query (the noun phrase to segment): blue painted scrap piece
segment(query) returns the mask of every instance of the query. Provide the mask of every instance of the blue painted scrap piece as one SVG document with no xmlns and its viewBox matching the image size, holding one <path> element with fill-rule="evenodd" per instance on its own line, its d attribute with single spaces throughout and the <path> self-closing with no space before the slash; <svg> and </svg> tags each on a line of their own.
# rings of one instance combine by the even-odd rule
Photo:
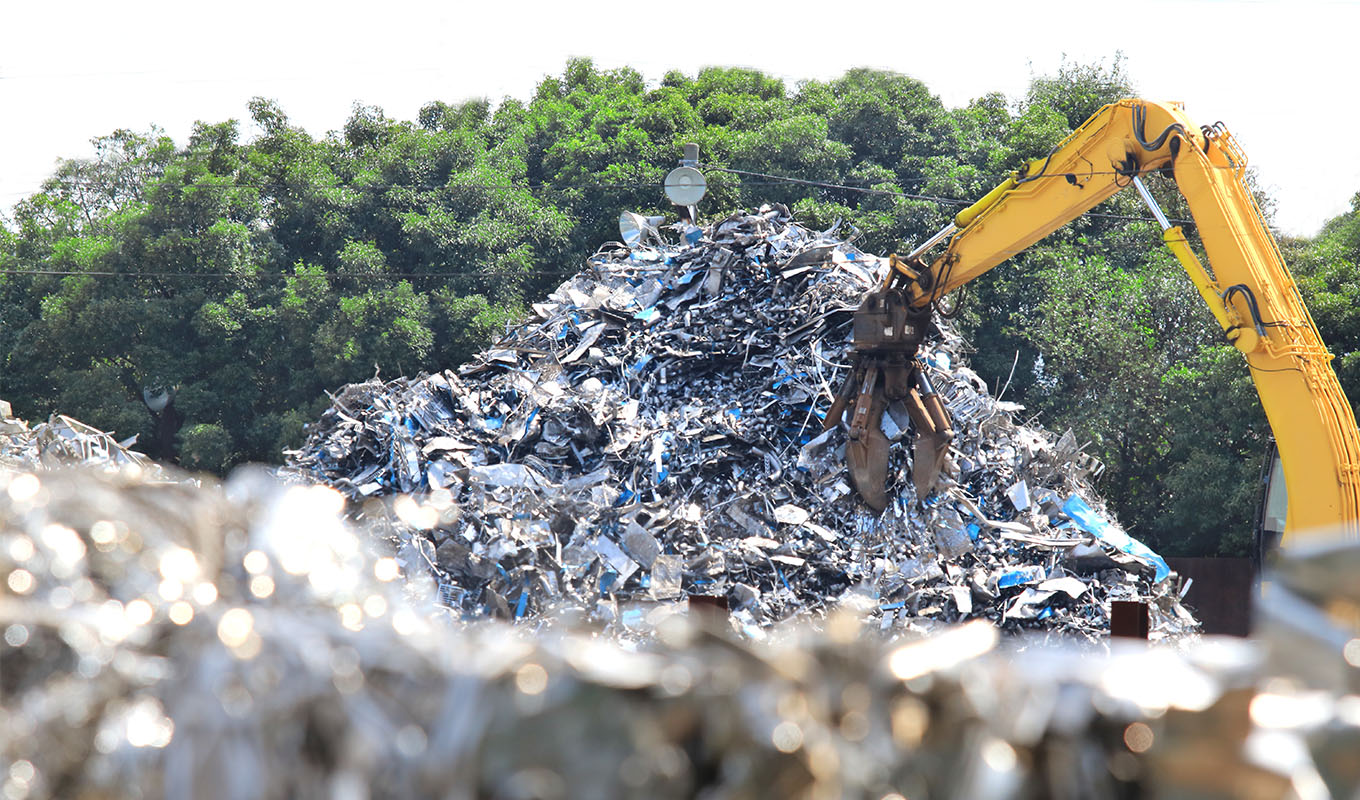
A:
<svg viewBox="0 0 1360 800">
<path fill-rule="evenodd" d="M 1170 568 L 1164 559 L 1141 542 L 1133 538 L 1101 517 L 1079 496 L 1074 494 L 1063 504 L 1063 511 L 1083 529 L 1105 543 L 1153 567 L 1155 571 L 1154 582 L 1160 582 L 1170 574 Z"/>
<path fill-rule="evenodd" d="M 635 364 L 628 368 L 628 371 L 634 375 L 640 375 L 653 358 L 653 355 L 649 353 L 644 353 Z"/>
<path fill-rule="evenodd" d="M 635 313 L 634 318 L 649 324 L 659 318 L 661 312 L 655 305 Z"/>
<path fill-rule="evenodd" d="M 528 589 L 522 589 L 514 617 L 518 620 L 518 619 L 522 618 L 527 608 L 528 600 Z"/>
<path fill-rule="evenodd" d="M 969 536 L 972 541 L 977 541 L 980 534 L 980 527 L 975 524 L 970 524 L 966 526 L 966 530 Z"/>
<path fill-rule="evenodd" d="M 1046 577 L 1046 573 L 1042 567 L 1035 565 L 1031 565 L 1011 570 L 1001 575 L 998 579 L 997 584 L 998 588 L 1007 588 L 1021 585 L 1037 583 Z"/>
<path fill-rule="evenodd" d="M 947 371 L 951 369 L 952 362 L 948 353 L 942 351 L 940 352 L 926 354 L 925 359 L 928 364 L 937 368 Z"/>
</svg>

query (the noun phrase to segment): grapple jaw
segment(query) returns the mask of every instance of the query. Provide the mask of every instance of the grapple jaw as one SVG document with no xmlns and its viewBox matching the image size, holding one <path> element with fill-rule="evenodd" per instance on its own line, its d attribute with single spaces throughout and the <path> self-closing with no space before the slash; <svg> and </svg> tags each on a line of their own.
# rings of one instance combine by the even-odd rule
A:
<svg viewBox="0 0 1360 800">
<path fill-rule="evenodd" d="M 880 513 L 889 503 L 885 489 L 891 444 L 881 428 L 882 415 L 890 402 L 901 401 L 906 407 L 917 436 L 913 461 L 913 480 L 919 499 L 930 493 L 946 460 L 953 433 L 946 410 L 915 358 L 929 321 L 929 309 L 912 309 L 901 290 L 890 287 L 868 294 L 854 316 L 854 365 L 825 419 L 825 430 L 841 422 L 847 408 L 852 408 L 846 458 L 852 484 L 869 507 Z"/>
<path fill-rule="evenodd" d="M 851 482 L 866 504 L 878 512 L 883 511 L 889 503 L 885 488 L 889 458 L 889 440 L 882 430 L 881 422 L 886 406 L 886 400 L 882 391 L 862 390 L 858 397 L 852 418 L 846 450 L 846 458 Z"/>
<path fill-rule="evenodd" d="M 912 471 L 912 475 L 918 498 L 923 500 L 934 487 L 939 475 L 946 465 L 949 448 L 953 438 L 952 424 L 947 411 L 924 371 L 918 368 L 915 374 L 917 386 L 912 388 L 908 399 L 907 406 L 916 434 Z"/>
</svg>

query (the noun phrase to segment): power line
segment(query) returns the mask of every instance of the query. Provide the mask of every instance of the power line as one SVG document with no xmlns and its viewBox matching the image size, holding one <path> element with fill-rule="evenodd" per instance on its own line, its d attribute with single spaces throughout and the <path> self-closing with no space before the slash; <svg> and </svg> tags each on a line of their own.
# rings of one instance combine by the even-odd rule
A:
<svg viewBox="0 0 1360 800">
<path fill-rule="evenodd" d="M 711 170 L 741 175 L 765 178 L 774 183 L 790 183 L 825 188 L 852 191 L 868 194 L 875 194 L 931 201 L 949 204 L 968 205 L 969 201 L 935 196 L 906 193 L 894 190 L 860 187 L 851 185 L 774 175 L 750 171 L 727 168 L 709 164 L 703 166 Z M 745 182 L 742 183 L 746 185 L 756 185 Z"/>
<path fill-rule="evenodd" d="M 217 278 L 264 279 L 282 278 L 295 279 L 351 278 L 400 280 L 416 278 L 501 278 L 574 275 L 583 270 L 537 270 L 525 273 L 494 271 L 480 271 L 457 273 L 389 272 L 327 272 L 319 274 L 212 272 L 134 272 L 54 270 L 30 270 L 0 269 L 0 275 L 70 276 L 141 278 L 176 278 L 209 279 Z"/>
<path fill-rule="evenodd" d="M 573 183 L 494 183 L 458 181 L 451 176 L 446 182 L 418 181 L 397 181 L 362 184 L 353 181 L 329 183 L 294 183 L 287 179 L 233 180 L 216 182 L 159 184 L 178 188 L 209 189 L 249 188 L 298 190 L 317 189 L 348 189 L 357 191 L 382 190 L 406 188 L 435 190 L 518 189 L 532 191 L 567 191 L 581 189 L 615 189 L 624 190 L 660 188 L 663 184 L 659 181 L 611 183 L 597 182 Z M 864 183 L 847 183 L 783 176 L 704 163 L 699 165 L 712 171 L 767 179 L 763 181 L 741 181 L 742 186 L 760 186 L 790 183 L 825 188 L 926 200 L 955 204 L 971 204 L 972 200 L 910 193 L 887 189 L 879 189 Z M 917 185 L 935 180 L 929 177 L 895 178 L 879 182 L 900 185 Z M 995 185 L 1014 173 L 1002 175 L 981 174 L 969 179 Z M 1118 170 L 1088 170 L 1080 174 L 1084 176 L 1126 175 Z M 1067 178 L 1067 173 L 1052 173 L 1032 176 L 1028 180 Z M 70 182 L 75 185 L 91 186 L 94 180 L 81 176 L 72 176 Z M 1216 169 L 1238 169 L 1228 165 L 1209 165 Z M 24 192 L 6 192 L 5 196 L 20 195 Z M 158 175 L 153 180 L 161 180 L 165 175 Z"/>
<path fill-rule="evenodd" d="M 971 205 L 974 201 L 930 195 L 915 194 L 883 189 L 868 189 L 849 185 L 818 181 L 719 167 L 712 165 L 702 165 L 712 170 L 772 179 L 772 182 L 783 182 L 808 185 L 824 188 L 837 189 L 927 201 L 950 205 Z M 1083 216 L 1119 219 L 1131 221 L 1158 222 L 1155 218 L 1149 217 L 1096 212 L 1086 212 Z M 1172 219 L 1175 223 L 1194 225 L 1194 220 Z M 1095 174 L 1120 175 L 1125 174 L 1113 171 L 1084 173 Z M 1035 176 L 1035 178 L 1054 178 L 1065 177 L 1065 174 Z"/>
<path fill-rule="evenodd" d="M 588 183 L 557 185 L 545 183 L 527 184 L 450 183 L 389 183 L 378 185 L 358 185 L 351 183 L 319 184 L 289 184 L 285 181 L 251 182 L 234 181 L 207 183 L 175 184 L 176 188 L 199 190 L 225 190 L 243 188 L 281 188 L 292 191 L 343 189 L 355 191 L 386 191 L 392 189 L 424 189 L 434 191 L 514 190 L 566 192 L 576 190 L 621 190 L 658 189 L 662 184 L 656 182 L 636 183 Z M 907 192 L 848 184 L 775 175 L 705 164 L 712 171 L 767 179 L 758 181 L 744 180 L 739 184 L 743 187 L 791 184 L 924 201 L 956 206 L 972 205 L 973 200 Z M 1095 212 L 1087 212 L 1086 216 L 1135 221 L 1157 222 L 1151 217 Z M 897 183 L 923 183 L 932 179 L 920 178 Z M 1036 179 L 1065 177 L 1061 174 L 1036 176 Z M 1173 220 L 1179 224 L 1195 224 L 1193 220 Z M 1086 174 L 1122 174 L 1111 171 Z"/>
<path fill-rule="evenodd" d="M 173 188 L 202 190 L 247 188 L 297 190 L 346 189 L 357 191 L 399 189 L 423 189 L 432 190 L 455 189 L 519 189 L 533 191 L 545 190 L 564 191 L 595 188 L 614 189 L 661 188 L 661 181 L 630 184 L 583 183 L 560 185 L 545 183 L 506 184 L 450 182 L 446 183 L 389 182 L 369 185 L 353 183 L 291 183 L 286 180 L 242 181 L 191 183 L 179 183 L 161 182 L 148 185 L 141 190 L 142 194 L 164 186 Z M 79 179 L 69 182 L 75 186 L 88 189 L 94 182 Z M 25 192 L 10 192 L 5 195 L 19 195 Z"/>
<path fill-rule="evenodd" d="M 532 191 L 548 190 L 561 192 L 580 189 L 659 189 L 663 187 L 662 180 L 630 183 L 572 183 L 566 184 L 540 183 L 420 182 L 392 182 L 365 185 L 352 182 L 336 183 L 293 183 L 283 180 L 244 181 L 238 180 L 223 182 L 156 184 L 142 188 L 143 194 L 162 185 L 178 188 L 198 190 L 248 188 L 293 190 L 346 189 L 357 191 L 400 189 L 418 189 L 435 190 L 516 189 Z M 883 193 L 887 191 L 847 184 L 835 184 L 773 176 L 767 176 L 773 179 L 766 181 L 741 181 L 742 186 L 778 185 L 784 183 L 795 182 L 874 193 Z M 77 177 L 69 182 L 74 186 L 87 188 L 93 185 L 92 179 Z M 931 178 L 915 178 L 894 181 L 898 184 L 918 184 L 928 182 Z M 15 196 L 40 192 L 0 192 L 0 196 Z M 714 166 L 715 171 L 759 175 Z"/>
</svg>

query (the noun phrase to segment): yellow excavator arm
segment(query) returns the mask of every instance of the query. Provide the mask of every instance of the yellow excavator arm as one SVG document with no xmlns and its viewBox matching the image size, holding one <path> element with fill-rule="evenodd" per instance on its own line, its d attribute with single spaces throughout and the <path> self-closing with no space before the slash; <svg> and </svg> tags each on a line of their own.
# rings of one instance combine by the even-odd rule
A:
<svg viewBox="0 0 1360 800">
<path fill-rule="evenodd" d="M 1228 338 L 1244 355 L 1278 445 L 1288 496 L 1285 542 L 1315 530 L 1342 528 L 1350 538 L 1360 534 L 1360 436 L 1352 410 L 1330 365 L 1330 356 L 1253 198 L 1244 183 L 1245 157 L 1222 124 L 1197 128 L 1176 104 L 1126 100 L 1104 106 L 1045 157 L 1030 163 L 956 217 L 952 224 L 904 258 L 894 257 L 887 285 L 901 292 L 912 309 L 923 309 L 950 291 L 969 282 L 1130 185 L 1136 186 L 1162 225 L 1164 241 L 1179 260 Z M 1212 274 L 1201 264 L 1179 227 L 1170 225 L 1138 177 L 1153 170 L 1169 171 L 1191 210 Z M 948 238 L 943 254 L 927 260 L 926 251 Z"/>
</svg>

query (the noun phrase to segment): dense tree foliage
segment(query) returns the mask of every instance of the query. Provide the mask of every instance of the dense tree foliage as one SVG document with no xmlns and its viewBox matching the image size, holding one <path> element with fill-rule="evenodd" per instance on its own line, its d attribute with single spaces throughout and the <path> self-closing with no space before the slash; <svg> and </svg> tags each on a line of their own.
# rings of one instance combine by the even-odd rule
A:
<svg viewBox="0 0 1360 800">
<path fill-rule="evenodd" d="M 158 131 L 121 131 L 95 140 L 94 158 L 67 161 L 0 229 L 0 393 L 29 418 L 59 411 L 139 439 L 147 452 L 197 468 L 221 471 L 242 460 L 277 461 L 329 401 L 325 393 L 346 382 L 453 366 L 467 359 L 615 232 L 619 211 L 671 212 L 658 188 L 686 142 L 698 142 L 711 187 L 702 212 L 709 217 L 770 201 L 787 202 L 808 225 L 841 228 L 866 249 L 886 252 L 930 233 L 1025 160 L 1039 157 L 1103 103 L 1134 92 L 1120 65 L 1064 65 L 1056 75 L 1036 77 L 1023 99 L 991 94 L 951 110 L 914 78 L 869 69 L 793 86 L 754 70 L 711 68 L 691 76 L 672 71 L 653 85 L 632 69 L 604 70 L 575 59 L 526 100 L 431 102 L 414 121 L 389 120 L 379 108 L 357 105 L 343 128 L 319 139 L 291 124 L 283 108 L 263 98 L 249 103 L 249 138 L 236 121 L 200 123 L 182 148 Z M 1267 427 L 1240 357 L 1225 343 L 1134 197 L 1120 196 L 974 284 L 960 309 L 978 372 L 1055 429 L 1073 428 L 1109 466 L 1101 489 L 1137 534 L 1169 554 L 1245 553 Z M 1316 240 L 1284 242 L 1352 397 L 1360 396 L 1360 318 L 1357 314 L 1360 194 L 1353 213 L 1332 221 Z M 1154 182 L 1154 190 L 1174 217 L 1186 215 L 1174 187 Z M 167 410 L 149 401 L 160 389 L 173 392 Z"/>
</svg>

